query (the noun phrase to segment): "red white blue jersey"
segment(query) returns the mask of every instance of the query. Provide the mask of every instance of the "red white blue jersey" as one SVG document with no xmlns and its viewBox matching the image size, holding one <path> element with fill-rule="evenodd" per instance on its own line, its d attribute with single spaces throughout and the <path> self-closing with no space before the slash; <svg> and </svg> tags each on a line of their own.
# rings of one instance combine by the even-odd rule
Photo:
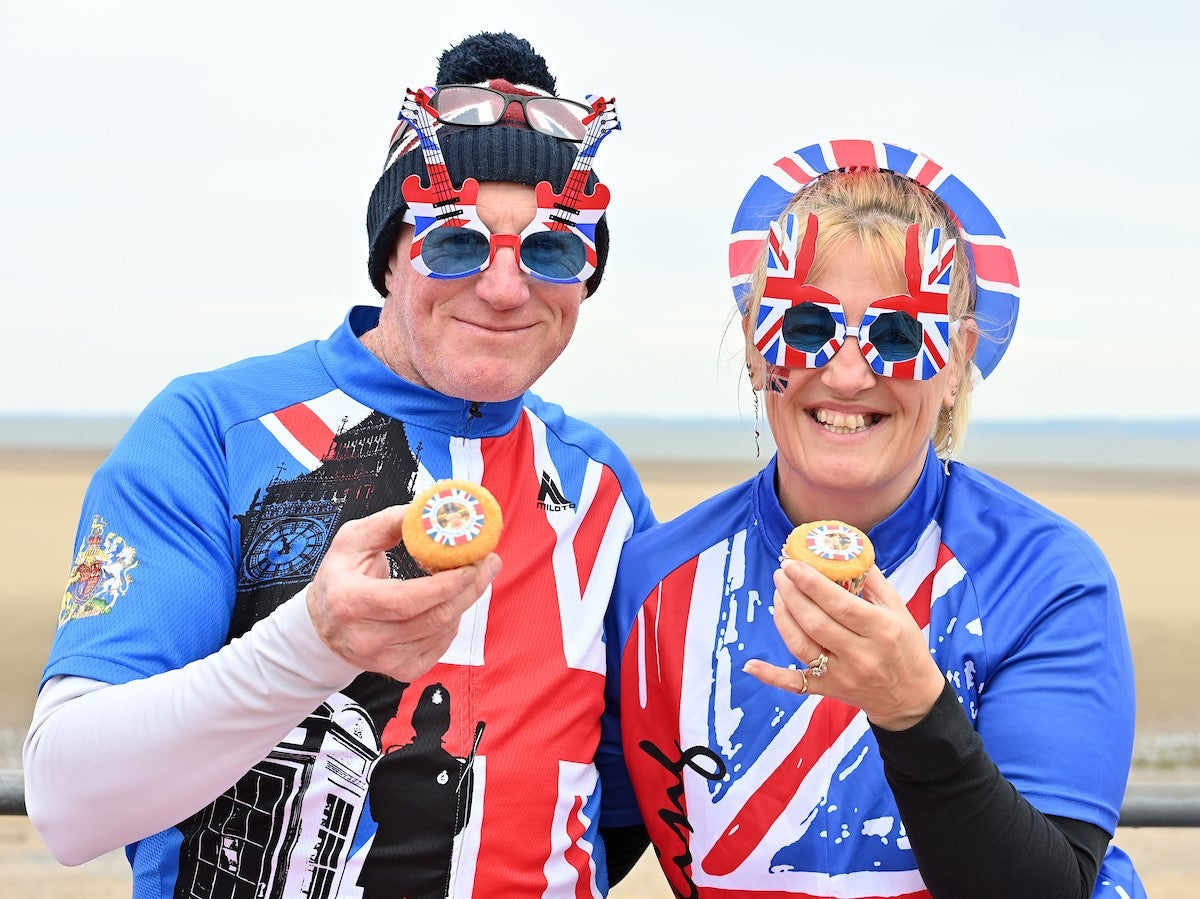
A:
<svg viewBox="0 0 1200 899">
<path fill-rule="evenodd" d="M 379 310 L 360 306 L 330 338 L 172 383 L 141 415 L 88 488 L 78 539 L 80 548 L 45 677 L 76 675 L 117 684 L 172 670 L 213 653 L 308 584 L 340 524 L 412 498 L 436 479 L 451 477 L 483 483 L 501 504 L 506 526 L 497 549 L 505 565 L 488 593 L 465 614 L 457 638 L 433 670 L 410 685 L 367 673 L 331 696 L 230 790 L 192 817 L 129 848 L 137 897 L 352 897 L 382 895 L 599 897 L 608 890 L 599 830 L 600 784 L 595 763 L 604 698 L 603 622 L 622 544 L 653 521 L 647 501 L 627 460 L 602 433 L 530 394 L 507 403 L 469 404 L 398 379 L 356 337 L 376 324 Z M 419 576 L 411 557 L 400 546 L 389 552 L 394 577 Z M 420 796 L 420 812 L 397 816 L 395 808 Z"/>
<path fill-rule="evenodd" d="M 624 552 L 609 620 L 610 693 L 600 765 L 606 780 L 605 813 L 615 824 L 644 819 L 667 877 L 678 896 L 927 897 L 864 713 L 823 696 L 799 696 L 765 686 L 741 670 L 749 659 L 796 664 L 772 622 L 773 575 L 791 526 L 776 498 L 774 459 L 760 475 L 629 541 Z M 964 466 L 954 464 L 948 477 L 931 450 L 919 484 L 900 509 L 870 532 L 880 566 L 927 634 L 930 648 L 1000 771 L 1041 812 L 1088 821 L 1114 832 L 1133 748 L 1132 661 L 1113 575 L 1098 549 L 1079 529 L 1005 486 Z M 1095 896 L 1138 896 L 1133 868 L 1121 851 L 1110 847 Z M 631 782 L 617 790 L 623 763 Z"/>
</svg>

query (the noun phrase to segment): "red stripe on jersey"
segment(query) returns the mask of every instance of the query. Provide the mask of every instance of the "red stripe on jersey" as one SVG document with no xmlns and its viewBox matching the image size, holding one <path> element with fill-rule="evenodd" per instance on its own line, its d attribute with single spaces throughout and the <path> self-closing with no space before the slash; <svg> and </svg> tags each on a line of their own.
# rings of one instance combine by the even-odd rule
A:
<svg viewBox="0 0 1200 899">
<path fill-rule="evenodd" d="M 952 553 L 945 545 L 939 545 L 937 559 L 934 569 L 925 577 L 907 602 L 907 607 L 914 620 L 922 630 L 928 627 L 930 620 L 933 585 L 935 578 L 945 564 L 954 557 Z"/>
<path fill-rule="evenodd" d="M 273 413 L 288 432 L 316 458 L 323 459 L 331 446 L 335 433 L 303 402 Z"/>
<path fill-rule="evenodd" d="M 540 486 L 530 425 L 525 417 L 507 438 L 481 440 L 485 485 L 493 494 L 503 510 L 511 510 L 497 550 L 505 564 L 493 585 L 484 644 L 484 666 L 466 668 L 473 683 L 467 721 L 482 720 L 487 724 L 478 751 L 487 760 L 475 896 L 541 894 L 546 887 L 529 881 L 543 870 L 551 851 L 551 836 L 558 797 L 560 760 L 588 764 L 593 761 L 599 738 L 599 721 L 603 708 L 603 675 L 567 667 L 556 579 L 548 561 L 558 538 L 545 516 L 523 512 L 536 507 Z M 584 895 L 590 895 L 589 873 Z"/>
<path fill-rule="evenodd" d="M 604 536 L 621 493 L 620 484 L 610 469 L 604 465 L 596 493 L 587 510 L 583 512 L 583 519 L 579 524 L 573 541 L 581 596 L 586 593 L 587 584 L 602 546 Z"/>
<path fill-rule="evenodd" d="M 801 739 L 780 764 L 755 791 L 753 797 L 745 803 L 701 863 L 703 870 L 715 876 L 727 875 L 737 869 L 759 845 L 795 795 L 804 779 L 823 757 L 825 751 L 848 727 L 860 710 L 836 700 L 822 697 Z"/>
<path fill-rule="evenodd" d="M 692 862 L 688 842 L 691 830 L 681 776 L 686 765 L 678 734 L 685 641 L 680 639 L 658 642 L 659 632 L 669 635 L 686 634 L 690 602 L 699 561 L 695 557 L 667 576 L 642 604 L 640 620 L 633 626 L 623 654 L 621 700 L 622 708 L 638 708 L 642 701 L 639 694 L 642 666 L 648 686 L 645 711 L 638 716 L 646 738 L 637 744 L 623 744 L 627 766 L 637 770 L 638 796 L 643 819 L 662 862 L 663 871 L 676 896 L 690 895 Z M 664 808 L 655 807 L 659 797 L 665 797 Z M 679 601 L 662 603 L 663 596 Z M 666 760 L 652 753 L 669 756 Z"/>
<path fill-rule="evenodd" d="M 580 841 L 586 831 L 580 815 L 584 799 L 576 796 L 567 820 L 567 832 L 570 842 L 565 854 L 566 861 L 576 871 L 577 877 L 575 895 L 577 899 L 592 899 L 591 882 L 591 863 L 589 854 L 580 846 Z"/>
</svg>

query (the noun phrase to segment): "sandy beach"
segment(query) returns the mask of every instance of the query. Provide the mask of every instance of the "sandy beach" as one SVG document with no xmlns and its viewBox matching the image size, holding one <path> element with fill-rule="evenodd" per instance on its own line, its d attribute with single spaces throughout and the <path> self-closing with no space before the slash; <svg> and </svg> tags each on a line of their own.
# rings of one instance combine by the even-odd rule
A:
<svg viewBox="0 0 1200 899">
<path fill-rule="evenodd" d="M 1155 534 L 1172 534 L 1176 546 L 1200 546 L 1200 473 L 1179 477 L 1150 472 L 1012 469 L 992 472 L 1082 526 L 1104 549 L 1121 585 L 1137 671 L 1138 708 L 1136 757 L 1131 782 L 1200 782 L 1200 704 L 1195 695 L 1196 656 L 1193 644 L 1200 631 L 1200 600 L 1195 585 L 1146 549 Z M 5 622 L 0 659 L 5 675 L 0 681 L 0 769 L 19 766 L 19 744 L 29 721 L 39 677 L 55 627 L 57 609 L 73 554 L 73 537 L 82 493 L 102 454 L 83 452 L 0 451 L 0 488 L 5 513 L 0 519 L 0 538 L 14 560 L 0 594 L 0 610 Z M 119 851 L 73 870 L 55 864 L 25 817 L 0 818 L 0 896 L 128 897 L 130 875 Z M 1134 857 L 1153 899 L 1191 899 L 1200 894 L 1200 829 L 1120 829 L 1116 841 Z M 658 460 L 637 463 L 660 519 L 669 519 L 700 500 L 743 479 L 757 468 L 757 463 L 670 462 Z M 617 899 L 656 899 L 670 896 L 649 853 L 628 880 L 612 891 Z M 1130 535 L 1151 528 L 1151 538 Z"/>
</svg>

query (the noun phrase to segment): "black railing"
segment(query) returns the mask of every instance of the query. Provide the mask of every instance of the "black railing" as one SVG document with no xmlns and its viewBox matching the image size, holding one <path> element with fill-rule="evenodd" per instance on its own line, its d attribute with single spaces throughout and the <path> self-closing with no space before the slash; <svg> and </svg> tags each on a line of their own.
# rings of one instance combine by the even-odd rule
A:
<svg viewBox="0 0 1200 899">
<path fill-rule="evenodd" d="M 1128 786 L 1121 810 L 1119 826 L 1128 827 L 1200 827 L 1200 783 L 1152 784 L 1135 782 Z"/>
<path fill-rule="evenodd" d="M 1133 783 L 1128 788 L 1121 811 L 1119 825 L 1124 827 L 1181 828 L 1200 827 L 1200 783 L 1170 784 L 1143 784 Z M 21 770 L 0 770 L 0 815 L 26 815 L 22 774 Z"/>
<path fill-rule="evenodd" d="M 26 815 L 24 799 L 23 776 L 21 770 L 5 769 L 0 769 L 0 814 L 7 815 Z"/>
</svg>

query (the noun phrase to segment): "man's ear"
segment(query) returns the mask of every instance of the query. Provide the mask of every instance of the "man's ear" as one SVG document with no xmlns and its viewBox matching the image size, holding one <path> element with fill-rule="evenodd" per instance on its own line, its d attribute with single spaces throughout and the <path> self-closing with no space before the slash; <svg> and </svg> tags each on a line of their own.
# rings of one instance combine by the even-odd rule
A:
<svg viewBox="0 0 1200 899">
<path fill-rule="evenodd" d="M 415 231 L 414 226 L 403 221 L 399 227 L 393 247 L 386 264 L 383 275 L 384 284 L 389 295 L 394 294 L 393 283 L 402 270 L 400 266 L 411 266 L 410 255 L 411 244 Z"/>
</svg>

